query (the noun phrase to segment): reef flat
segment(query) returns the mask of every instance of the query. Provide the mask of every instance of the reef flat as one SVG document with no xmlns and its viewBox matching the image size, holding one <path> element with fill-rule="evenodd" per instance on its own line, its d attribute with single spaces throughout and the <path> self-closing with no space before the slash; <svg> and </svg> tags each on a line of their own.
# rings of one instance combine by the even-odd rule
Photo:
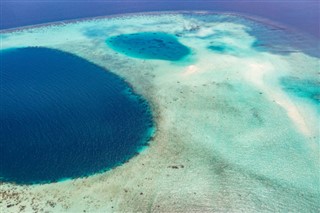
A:
<svg viewBox="0 0 320 213">
<path fill-rule="evenodd" d="M 33 211 L 46 212 L 241 212 L 318 212 L 320 208 L 319 111 L 319 73 L 318 42 L 293 30 L 270 23 L 238 15 L 201 12 L 181 12 L 177 13 L 156 13 L 127 15 L 37 27 L 1 33 L 2 49 L 34 46 L 52 48 L 77 55 L 120 76 L 131 85 L 136 93 L 141 95 L 150 103 L 156 127 L 156 133 L 149 143 L 149 147 L 123 165 L 100 174 L 55 183 L 36 185 L 20 185 L 2 182 L 0 192 L 1 199 L 0 208 L 8 212 L 28 212 Z M 138 56 L 124 53 L 117 48 L 111 48 L 105 41 L 118 36 L 153 32 L 173 36 L 179 44 L 188 48 L 183 57 L 176 58 Z"/>
</svg>

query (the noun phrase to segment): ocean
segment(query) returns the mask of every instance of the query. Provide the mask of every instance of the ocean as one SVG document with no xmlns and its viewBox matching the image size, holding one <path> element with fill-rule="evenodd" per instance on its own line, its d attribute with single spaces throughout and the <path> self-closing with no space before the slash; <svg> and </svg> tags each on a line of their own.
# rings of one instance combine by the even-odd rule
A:
<svg viewBox="0 0 320 213">
<path fill-rule="evenodd" d="M 230 0 L 226 1 L 214 0 L 207 1 L 203 0 L 198 1 L 190 0 L 185 1 L 153 0 L 148 1 L 142 0 L 121 1 L 105 0 L 96 1 L 86 0 L 77 1 L 73 0 L 61 1 L 46 1 L 42 0 L 34 1 L 27 0 L 15 1 L 10 1 L 4 0 L 0 2 L 1 10 L 1 20 L 0 29 L 6 29 L 19 27 L 29 25 L 41 24 L 49 22 L 53 22 L 67 20 L 125 13 L 156 11 L 196 10 L 207 10 L 221 12 L 234 12 L 247 14 L 253 16 L 257 16 L 275 21 L 314 36 L 320 38 L 319 22 L 320 16 L 319 12 L 320 8 L 320 1 L 301 1 L 297 0 L 289 1 L 266 1 L 258 0 L 252 1 L 248 0 L 244 1 Z"/>
</svg>

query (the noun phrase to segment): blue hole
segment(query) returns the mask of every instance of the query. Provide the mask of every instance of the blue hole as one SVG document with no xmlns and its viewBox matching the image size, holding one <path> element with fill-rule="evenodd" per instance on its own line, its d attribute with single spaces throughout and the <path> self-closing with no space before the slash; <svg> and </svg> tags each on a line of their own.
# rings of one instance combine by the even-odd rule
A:
<svg viewBox="0 0 320 213">
<path fill-rule="evenodd" d="M 45 48 L 25 48 L 4 50 L 0 52 L 2 66 L 1 70 L 2 82 L 1 88 L 0 145 L 0 159 L 1 165 L 0 180 L 22 184 L 44 183 L 85 176 L 104 171 L 121 164 L 128 160 L 144 147 L 151 136 L 154 128 L 149 105 L 143 98 L 134 93 L 127 83 L 117 76 L 77 56 L 57 50 Z"/>
</svg>

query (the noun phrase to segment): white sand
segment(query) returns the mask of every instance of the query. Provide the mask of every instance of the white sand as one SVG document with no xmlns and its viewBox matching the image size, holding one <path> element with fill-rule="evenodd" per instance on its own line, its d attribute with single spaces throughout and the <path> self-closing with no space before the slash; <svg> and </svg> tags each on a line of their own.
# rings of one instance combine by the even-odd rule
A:
<svg viewBox="0 0 320 213">
<path fill-rule="evenodd" d="M 42 185 L 24 186 L 2 183 L 0 208 L 5 212 L 182 212 L 211 212 L 215 211 L 232 212 L 289 212 L 316 212 L 320 210 L 319 137 L 319 113 L 315 105 L 301 98 L 293 98 L 282 89 L 278 82 L 278 77 L 292 75 L 317 78 L 319 59 L 312 57 L 301 52 L 285 55 L 259 52 L 250 45 L 257 39 L 247 33 L 246 19 L 236 23 L 232 21 L 241 19 L 236 16 L 226 16 L 218 21 L 206 22 L 176 14 L 147 15 L 96 20 L 37 28 L 8 33 L 8 37 L 2 39 L 2 48 L 30 46 L 41 46 L 50 47 L 70 52 L 85 58 L 125 78 L 134 88 L 136 92 L 145 96 L 152 106 L 157 129 L 156 135 L 150 143 L 150 147 L 124 165 L 107 172 L 86 178 Z M 181 62 L 173 62 L 135 59 L 116 53 L 105 45 L 104 41 L 108 36 L 141 31 L 162 31 L 170 33 L 182 33 L 179 41 L 192 49 L 192 55 Z M 219 54 L 209 50 L 205 47 L 215 39 L 233 46 L 237 52 L 231 54 Z M 86 32 L 94 29 L 99 34 L 94 37 L 87 37 Z M 218 38 L 210 37 L 222 31 L 228 34 Z M 198 26 L 198 30 L 186 31 Z"/>
</svg>

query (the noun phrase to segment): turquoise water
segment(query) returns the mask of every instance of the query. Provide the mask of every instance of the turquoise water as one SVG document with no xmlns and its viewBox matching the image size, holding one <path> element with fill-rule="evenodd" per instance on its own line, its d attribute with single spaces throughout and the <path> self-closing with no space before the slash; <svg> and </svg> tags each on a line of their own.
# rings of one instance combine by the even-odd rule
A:
<svg viewBox="0 0 320 213">
<path fill-rule="evenodd" d="M 286 91 L 291 94 L 305 99 L 311 101 L 311 102 L 320 106 L 320 81 L 313 80 L 307 79 L 302 79 L 294 77 L 284 77 L 280 79 L 280 82 L 285 91 Z"/>
<path fill-rule="evenodd" d="M 235 50 L 229 45 L 221 43 L 217 43 L 215 42 L 214 44 L 210 45 L 207 47 L 208 49 L 217 53 L 226 54 L 231 54 L 235 52 Z"/>
<path fill-rule="evenodd" d="M 126 55 L 132 57 L 144 59 L 156 59 L 172 61 L 178 61 L 190 54 L 190 49 L 179 42 L 177 38 L 173 35 L 168 34 L 160 32 L 141 32 L 143 33 L 123 34 L 106 39 L 106 43 L 109 47 L 118 52 Z"/>
<path fill-rule="evenodd" d="M 107 170 L 123 163 L 133 156 L 146 145 L 154 129 L 150 109 L 146 101 L 141 97 L 134 93 L 127 83 L 117 76 L 77 56 L 68 53 L 46 48 L 29 48 L 1 50 L 1 82 L 0 151 L 1 168 L 0 173 L 0 180 L 23 184 L 43 183 L 57 181 L 89 175 Z"/>
</svg>

